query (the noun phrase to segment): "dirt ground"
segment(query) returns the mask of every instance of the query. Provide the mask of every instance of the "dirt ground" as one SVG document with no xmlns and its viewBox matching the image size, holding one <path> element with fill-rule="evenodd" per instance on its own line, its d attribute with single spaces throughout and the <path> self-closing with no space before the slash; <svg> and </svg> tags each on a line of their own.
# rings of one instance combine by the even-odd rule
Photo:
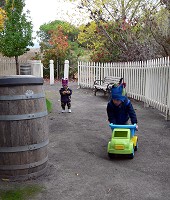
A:
<svg viewBox="0 0 170 200">
<path fill-rule="evenodd" d="M 72 100 L 72 113 L 61 113 L 59 90 L 61 86 L 60 81 L 51 86 L 47 83 L 44 84 L 47 97 L 53 102 L 53 111 L 49 115 L 49 138 L 50 142 L 48 148 L 49 161 L 48 162 L 47 173 L 35 180 L 27 181 L 23 183 L 8 183 L 8 186 L 13 187 L 14 185 L 33 184 L 39 184 L 45 189 L 41 192 L 33 199 L 40 200 L 120 200 L 124 199 L 131 200 L 167 200 L 170 196 L 170 121 L 167 122 L 158 110 L 151 108 L 144 108 L 143 103 L 132 100 L 133 105 L 136 111 L 138 118 L 139 131 L 137 133 L 139 140 L 139 148 L 133 160 L 122 157 L 110 160 L 107 155 L 107 145 L 111 135 L 111 130 L 108 125 L 106 110 L 107 99 L 102 93 L 98 93 L 94 97 L 93 90 L 78 88 L 77 83 L 70 83 L 70 87 L 73 91 Z M 7 187 L 6 183 L 1 183 L 1 187 Z"/>
</svg>

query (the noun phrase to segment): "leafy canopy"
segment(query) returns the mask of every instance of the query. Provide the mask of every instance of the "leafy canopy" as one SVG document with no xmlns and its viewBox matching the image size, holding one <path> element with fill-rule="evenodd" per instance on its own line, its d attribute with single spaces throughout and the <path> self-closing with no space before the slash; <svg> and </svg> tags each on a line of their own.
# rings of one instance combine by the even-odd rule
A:
<svg viewBox="0 0 170 200">
<path fill-rule="evenodd" d="M 77 40 L 79 32 L 79 29 L 73 25 L 65 21 L 56 20 L 49 23 L 41 25 L 40 27 L 40 31 L 37 32 L 38 35 L 40 39 L 40 44 L 41 50 L 43 53 L 43 59 L 42 61 L 45 67 L 46 66 L 48 65 L 50 59 L 54 60 L 55 67 L 56 65 L 57 67 L 57 62 L 59 62 L 63 63 L 65 59 L 69 60 L 70 62 L 70 69 L 75 68 L 77 61 L 78 57 L 82 54 L 82 49 L 79 44 Z"/>
<path fill-rule="evenodd" d="M 28 20 L 27 15 L 23 12 L 23 8 L 25 5 L 24 0 L 19 0 L 15 1 L 11 0 L 8 0 L 6 4 L 4 9 L 6 13 L 6 16 L 4 24 L 4 28 L 0 33 L 0 51 L 3 55 L 8 57 L 19 56 L 23 54 L 28 50 L 26 46 L 33 46 L 32 39 L 32 25 L 31 21 Z"/>
<path fill-rule="evenodd" d="M 94 30 L 92 36 L 88 26 L 85 26 L 84 30 L 79 34 L 79 40 L 85 44 L 90 44 L 91 48 L 95 51 L 100 53 L 98 57 L 100 61 L 104 59 L 100 56 L 104 52 L 108 52 L 113 60 L 111 61 L 126 61 L 141 60 L 150 59 L 161 55 L 165 56 L 170 55 L 169 45 L 170 46 L 169 40 L 170 34 L 169 32 L 170 28 L 170 5 L 168 0 L 124 0 L 79 0 L 79 10 L 85 10 L 89 13 L 89 17 L 96 25 L 98 29 Z M 99 42 L 101 46 L 97 48 Z M 88 34 L 91 39 L 90 41 L 88 38 Z M 98 37 L 99 41 L 98 43 L 96 39 Z M 78 1 L 76 0 L 69 0 L 72 1 Z M 97 34 L 95 39 L 94 35 Z"/>
</svg>

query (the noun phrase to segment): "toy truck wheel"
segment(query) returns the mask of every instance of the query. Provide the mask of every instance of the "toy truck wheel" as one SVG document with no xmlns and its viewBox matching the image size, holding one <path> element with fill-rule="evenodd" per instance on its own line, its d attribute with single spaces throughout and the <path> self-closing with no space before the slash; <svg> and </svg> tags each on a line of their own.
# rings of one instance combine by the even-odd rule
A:
<svg viewBox="0 0 170 200">
<path fill-rule="evenodd" d="M 136 152 L 138 149 L 138 140 L 134 149 Z"/>
<path fill-rule="evenodd" d="M 114 157 L 114 154 L 108 153 L 108 157 L 111 159 L 115 158 Z"/>
<path fill-rule="evenodd" d="M 134 157 L 134 148 L 133 151 L 129 156 L 130 159 L 133 159 Z"/>
</svg>

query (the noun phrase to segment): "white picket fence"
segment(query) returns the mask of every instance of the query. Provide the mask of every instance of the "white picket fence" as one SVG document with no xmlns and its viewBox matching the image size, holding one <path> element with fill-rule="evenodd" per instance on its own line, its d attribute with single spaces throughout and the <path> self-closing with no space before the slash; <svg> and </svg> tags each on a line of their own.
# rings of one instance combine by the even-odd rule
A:
<svg viewBox="0 0 170 200">
<path fill-rule="evenodd" d="M 0 59 L 0 75 L 16 75 L 16 66 L 15 59 L 13 58 L 3 57 L 1 58 Z M 21 65 L 22 64 L 23 64 L 27 62 L 26 60 L 21 60 L 19 61 Z"/>
<path fill-rule="evenodd" d="M 145 104 L 145 106 L 151 106 L 158 109 L 165 114 L 166 120 L 170 120 L 170 61 L 168 56 L 166 58 L 137 62 L 106 63 L 78 62 L 78 85 L 82 87 L 93 88 L 94 82 L 96 80 L 100 80 L 107 76 L 123 77 L 127 85 L 126 89 L 128 96 L 137 100 L 143 101 Z M 16 68 L 14 59 L 0 58 L 0 75 L 16 75 Z M 31 65 L 32 75 L 43 77 L 43 66 L 40 60 L 35 61 L 35 60 L 31 61 L 23 60 L 19 60 L 20 65 L 26 63 Z M 51 85 L 54 84 L 54 73 L 51 74 L 52 71 L 54 71 L 54 65 L 52 61 L 50 61 L 50 83 Z M 66 61 L 65 64 L 69 65 Z"/>
<path fill-rule="evenodd" d="M 131 62 L 109 63 L 102 63 L 82 62 L 78 62 L 78 84 L 80 87 L 93 88 L 94 82 L 96 80 L 100 80 L 107 76 L 122 77 L 127 84 L 126 90 L 129 97 L 145 102 L 145 106 L 151 106 L 158 109 L 165 114 L 166 120 L 170 120 L 170 62 L 169 57 L 164 57 L 166 58 L 161 58 L 152 60 L 136 62 Z"/>
<path fill-rule="evenodd" d="M 31 75 L 38 77 L 43 77 L 43 69 L 51 71 L 50 72 L 50 85 L 53 85 L 54 83 L 54 61 L 52 60 L 49 61 L 49 67 L 47 68 L 45 68 L 41 62 L 41 60 L 19 60 L 19 64 L 20 66 L 25 64 L 26 68 L 30 65 L 31 69 Z M 0 76 L 11 75 L 16 75 L 16 66 L 15 59 L 13 58 L 2 57 L 4 58 L 0 58 Z M 68 78 L 69 76 L 69 60 L 65 60 L 64 65 L 64 78 Z M 23 70 L 23 67 L 22 68 Z"/>
<path fill-rule="evenodd" d="M 1 59 L 0 57 L 0 74 L 1 76 L 6 75 L 16 75 L 16 66 L 15 59 L 13 58 L 2 57 Z M 41 60 L 19 60 L 19 65 L 30 64 L 31 66 L 31 74 L 38 77 L 43 77 L 43 64 L 42 66 Z"/>
</svg>

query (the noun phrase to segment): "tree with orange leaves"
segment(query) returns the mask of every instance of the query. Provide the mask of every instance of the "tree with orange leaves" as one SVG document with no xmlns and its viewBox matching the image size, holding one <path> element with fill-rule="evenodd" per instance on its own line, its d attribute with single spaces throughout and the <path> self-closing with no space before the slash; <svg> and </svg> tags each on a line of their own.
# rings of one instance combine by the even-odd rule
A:
<svg viewBox="0 0 170 200">
<path fill-rule="evenodd" d="M 67 59 L 69 53 L 70 47 L 68 40 L 68 35 L 65 35 L 63 30 L 62 26 L 58 26 L 57 28 L 52 30 L 48 31 L 49 39 L 47 43 L 45 44 L 43 43 L 42 42 L 41 47 L 43 50 L 43 57 L 42 62 L 44 66 L 48 66 L 49 62 L 50 59 L 54 60 L 55 71 L 56 73 L 56 68 L 59 64 L 61 68 L 62 64 L 63 65 L 65 59 Z M 55 74 L 55 76 L 62 76 L 62 74 Z M 59 73 L 62 73 L 63 70 L 62 71 L 60 68 Z M 42 45 L 44 44 L 44 46 Z"/>
<path fill-rule="evenodd" d="M 55 30 L 51 30 L 49 33 L 51 37 L 50 38 L 49 43 L 55 51 L 56 52 L 56 56 L 64 59 L 67 53 L 69 48 L 68 37 L 67 35 L 64 35 L 63 31 L 61 26 L 57 26 L 59 27 Z"/>
<path fill-rule="evenodd" d="M 2 31 L 4 26 L 4 22 L 6 15 L 5 11 L 0 7 L 0 31 Z"/>
</svg>

